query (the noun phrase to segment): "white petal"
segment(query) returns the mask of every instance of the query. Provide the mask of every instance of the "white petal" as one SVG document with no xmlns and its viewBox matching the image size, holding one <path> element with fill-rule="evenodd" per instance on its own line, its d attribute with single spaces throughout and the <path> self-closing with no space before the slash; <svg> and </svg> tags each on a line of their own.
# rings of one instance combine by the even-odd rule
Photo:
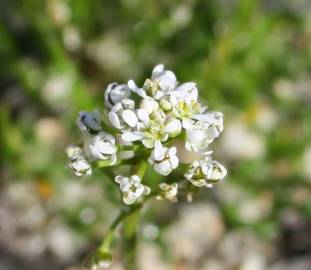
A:
<svg viewBox="0 0 311 270">
<path fill-rule="evenodd" d="M 165 155 L 166 150 L 162 145 L 160 141 L 156 141 L 155 143 L 155 147 L 153 153 L 154 160 L 158 161 L 163 159 Z"/>
<path fill-rule="evenodd" d="M 176 169 L 177 168 L 179 164 L 179 160 L 177 156 L 172 156 L 170 159 L 172 169 Z"/>
<path fill-rule="evenodd" d="M 141 178 L 137 175 L 132 175 L 131 178 L 132 181 L 136 183 L 140 183 L 141 182 Z"/>
<path fill-rule="evenodd" d="M 139 132 L 126 132 L 124 133 L 123 133 L 121 137 L 125 141 L 131 142 L 141 140 L 143 137 L 143 133 Z"/>
<path fill-rule="evenodd" d="M 110 111 L 108 115 L 109 120 L 112 125 L 116 128 L 120 129 L 122 128 L 120 124 L 120 121 L 118 116 L 114 111 Z"/>
<path fill-rule="evenodd" d="M 121 182 L 124 177 L 120 175 L 119 175 L 117 176 L 116 176 L 114 180 L 115 180 L 116 183 L 121 183 Z"/>
<path fill-rule="evenodd" d="M 148 124 L 150 120 L 149 117 L 148 112 L 144 109 L 139 109 L 138 108 L 137 113 L 139 120 L 140 120 L 146 125 Z"/>
<path fill-rule="evenodd" d="M 170 121 L 164 128 L 164 132 L 170 133 L 172 135 L 170 136 L 175 136 L 179 134 L 180 133 L 182 128 L 181 123 L 178 119 L 177 119 Z"/>
<path fill-rule="evenodd" d="M 130 205 L 134 203 L 135 203 L 135 202 L 137 198 L 135 197 L 136 198 L 123 197 L 123 202 L 128 205 Z"/>
<path fill-rule="evenodd" d="M 168 160 L 164 160 L 166 161 L 159 163 L 155 163 L 154 166 L 155 171 L 156 171 L 160 174 L 165 176 L 169 174 L 172 170 L 170 162 Z"/>
<path fill-rule="evenodd" d="M 143 191 L 144 195 L 146 195 L 150 194 L 151 190 L 149 187 L 145 186 L 144 187 L 144 193 Z"/>
<path fill-rule="evenodd" d="M 128 86 L 133 92 L 137 94 L 141 97 L 146 98 L 147 96 L 146 91 L 145 93 L 144 89 L 138 87 L 134 81 L 133 80 L 129 80 L 128 82 Z"/>
<path fill-rule="evenodd" d="M 102 145 L 95 146 L 99 152 L 103 153 L 104 154 L 112 154 L 116 152 L 116 150 L 114 146 L 109 144 L 100 144 Z"/>
<path fill-rule="evenodd" d="M 208 131 L 208 136 L 212 139 L 217 138 L 219 135 L 219 133 L 217 129 L 215 128 L 217 127 L 212 126 L 210 127 L 209 127 L 207 131 Z"/>
<path fill-rule="evenodd" d="M 168 71 L 163 71 L 163 73 L 157 78 L 154 79 L 159 80 L 159 84 L 160 88 L 164 90 L 165 91 L 172 91 L 176 86 L 177 81 L 176 78 L 175 74 L 171 71 L 167 70 Z"/>
<path fill-rule="evenodd" d="M 192 82 L 187 82 L 189 83 L 184 83 L 175 88 L 175 90 L 171 91 L 170 94 L 171 95 L 175 97 L 179 100 L 183 100 L 188 101 L 193 100 L 197 101 L 198 97 L 198 91 L 196 87 L 196 84 Z"/>
<path fill-rule="evenodd" d="M 115 112 L 119 112 L 118 111 L 123 109 L 122 104 L 120 101 L 119 103 L 115 104 L 111 109 L 111 111 Z"/>
<path fill-rule="evenodd" d="M 133 100 L 129 99 L 123 99 L 121 102 L 122 106 L 123 104 L 123 109 L 134 109 L 135 105 L 135 102 Z"/>
<path fill-rule="evenodd" d="M 137 125 L 138 121 L 138 119 L 136 115 L 133 111 L 129 110 L 124 110 L 122 113 L 122 117 L 125 122 L 131 127 L 135 127 Z"/>
<path fill-rule="evenodd" d="M 190 119 L 183 119 L 182 121 L 182 125 L 184 129 L 191 129 L 193 125 L 194 121 Z"/>
<path fill-rule="evenodd" d="M 163 64 L 159 64 L 155 66 L 152 72 L 152 74 L 151 78 L 158 75 L 162 72 L 163 72 L 164 68 L 164 65 Z"/>
<path fill-rule="evenodd" d="M 205 135 L 203 130 L 187 130 L 187 140 L 188 142 L 199 143 L 203 140 L 205 139 Z"/>
<path fill-rule="evenodd" d="M 175 155 L 176 155 L 177 151 L 177 148 L 175 147 L 171 147 L 168 152 L 169 156 L 171 157 Z"/>
<path fill-rule="evenodd" d="M 149 97 L 148 98 L 144 98 L 140 103 L 140 108 L 146 110 L 149 115 L 153 112 L 158 109 L 159 105 L 153 98 Z"/>
</svg>

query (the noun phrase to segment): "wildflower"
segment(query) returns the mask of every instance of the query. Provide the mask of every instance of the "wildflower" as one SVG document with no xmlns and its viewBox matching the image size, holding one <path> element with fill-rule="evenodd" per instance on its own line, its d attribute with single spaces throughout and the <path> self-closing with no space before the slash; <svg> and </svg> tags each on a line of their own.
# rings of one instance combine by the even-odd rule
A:
<svg viewBox="0 0 311 270">
<path fill-rule="evenodd" d="M 129 99 L 123 99 L 118 103 L 111 108 L 111 110 L 108 115 L 110 122 L 114 127 L 123 131 L 130 130 L 137 126 L 138 120 L 138 118 L 135 111 L 135 103 L 133 100 Z"/>
<path fill-rule="evenodd" d="M 129 176 L 131 177 L 125 177 L 120 175 L 115 177 L 115 182 L 119 184 L 121 192 L 122 192 L 123 196 L 123 202 L 128 205 L 130 205 L 136 202 L 141 196 L 148 195 L 150 192 L 150 188 L 146 186 L 145 186 L 141 183 L 141 179 L 139 176 L 135 175 Z"/>
<path fill-rule="evenodd" d="M 152 72 L 151 80 L 153 81 L 157 81 L 161 89 L 162 90 L 166 92 L 173 90 L 176 86 L 177 84 L 177 80 L 175 75 L 172 71 L 164 69 L 164 65 L 160 64 L 156 66 L 155 66 Z"/>
<path fill-rule="evenodd" d="M 174 90 L 177 84 L 177 80 L 175 75 L 172 71 L 164 69 L 164 65 L 160 64 L 160 65 L 155 66 L 152 72 L 151 79 L 147 79 L 143 87 L 147 93 L 151 95 L 154 99 L 159 100 L 164 94 Z"/>
<path fill-rule="evenodd" d="M 225 167 L 217 161 L 211 160 L 210 157 L 207 157 L 203 160 L 194 161 L 190 166 L 188 170 L 185 174 L 184 177 L 194 185 L 200 187 L 204 186 L 207 187 L 211 187 L 216 183 L 222 180 L 223 180 L 227 173 L 227 171 Z"/>
<path fill-rule="evenodd" d="M 105 91 L 105 102 L 106 108 L 110 109 L 115 105 L 120 102 L 124 99 L 129 99 L 131 95 L 131 91 L 129 87 L 125 84 L 119 84 L 115 82 L 110 84 L 109 84 Z"/>
<path fill-rule="evenodd" d="M 192 116 L 195 120 L 187 127 L 186 132 L 186 142 L 185 146 L 188 151 L 192 151 L 200 153 L 206 153 L 208 146 L 219 136 L 223 129 L 223 121 L 222 114 L 217 112 L 206 113 L 206 114 Z"/>
<path fill-rule="evenodd" d="M 75 175 L 79 177 L 91 175 L 92 173 L 92 169 L 90 164 L 86 159 L 83 154 L 83 150 L 79 147 L 75 146 L 71 146 L 67 147 L 66 151 L 70 161 L 69 162 L 69 166 L 72 170 Z"/>
<path fill-rule="evenodd" d="M 150 157 L 148 161 L 152 165 L 153 165 L 154 170 L 158 172 L 160 174 L 165 176 L 171 173 L 172 171 L 173 170 L 177 168 L 179 163 L 179 160 L 176 154 L 177 152 L 176 147 L 167 148 L 162 146 L 161 142 L 157 141 L 156 141 L 154 150 L 152 152 Z"/>
<path fill-rule="evenodd" d="M 201 105 L 196 100 L 190 99 L 179 100 L 174 96 L 170 96 L 170 101 L 172 105 L 172 113 L 179 119 L 181 119 L 183 128 L 188 129 L 191 125 L 193 122 L 192 117 L 197 114 L 202 110 Z"/>
<path fill-rule="evenodd" d="M 181 84 L 169 93 L 171 95 L 178 99 L 179 101 L 183 100 L 184 101 L 189 100 L 197 102 L 198 100 L 198 90 L 196 86 L 196 83 L 192 82 L 188 82 L 186 83 Z"/>
<path fill-rule="evenodd" d="M 89 135 L 90 134 L 95 134 L 99 132 L 102 128 L 101 124 L 101 120 L 100 113 L 96 110 L 92 111 L 94 112 L 80 112 L 77 120 L 77 124 L 82 133 Z"/>
<path fill-rule="evenodd" d="M 155 141 L 159 140 L 159 141 L 163 142 L 167 141 L 169 137 L 175 137 L 180 133 L 182 128 L 179 120 L 175 118 L 168 117 L 163 110 L 159 109 L 155 111 L 149 115 L 146 109 L 137 109 L 137 116 L 139 120 L 135 130 L 133 131 L 124 132 L 122 135 L 122 139 L 125 141 L 131 142 L 140 140 L 145 147 L 150 148 L 154 148 Z"/>
<path fill-rule="evenodd" d="M 160 200 L 162 199 L 165 199 L 169 201 L 170 202 L 177 202 L 178 184 L 176 183 L 170 184 L 164 183 L 160 183 L 159 186 L 160 190 L 161 188 L 160 195 L 156 198 Z"/>
<path fill-rule="evenodd" d="M 102 131 L 96 135 L 90 138 L 86 143 L 84 147 L 86 152 L 91 159 L 96 160 L 105 160 L 110 161 L 110 165 L 111 165 L 115 164 L 117 159 L 116 156 L 117 148 L 115 144 L 115 138 L 111 135 Z"/>
</svg>

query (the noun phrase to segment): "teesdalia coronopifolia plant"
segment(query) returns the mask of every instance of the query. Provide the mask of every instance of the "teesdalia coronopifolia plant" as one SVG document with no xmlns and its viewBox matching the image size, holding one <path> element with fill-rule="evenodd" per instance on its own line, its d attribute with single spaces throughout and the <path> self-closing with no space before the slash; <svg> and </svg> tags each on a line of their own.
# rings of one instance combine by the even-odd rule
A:
<svg viewBox="0 0 311 270">
<path fill-rule="evenodd" d="M 128 207 L 121 207 L 119 215 L 108 230 L 92 261 L 91 270 L 103 269 L 109 266 L 112 260 L 111 245 L 117 227 L 122 224 L 126 226 L 136 224 L 139 220 L 136 215 L 150 199 L 161 200 L 166 200 L 171 203 L 177 202 L 179 197 L 189 194 L 200 187 L 211 188 L 215 184 L 223 180 L 227 173 L 226 168 L 220 163 L 212 158 L 212 153 L 210 146 L 223 130 L 223 113 L 214 111 L 210 111 L 199 101 L 198 90 L 194 82 L 179 83 L 174 73 L 160 64 L 153 69 L 151 77 L 147 79 L 142 87 L 137 86 L 133 80 L 129 80 L 127 84 L 110 83 L 106 89 L 104 95 L 104 107 L 103 111 L 80 112 L 77 121 L 83 141 L 82 146 L 72 145 L 67 148 L 67 153 L 69 160 L 69 166 L 77 177 L 91 177 L 93 170 L 100 169 L 104 171 L 117 172 L 119 166 L 130 166 L 130 175 L 116 174 L 110 178 L 120 192 L 120 201 Z M 183 160 L 179 152 L 181 146 L 183 154 L 187 151 L 196 154 L 197 159 L 186 166 L 181 166 Z M 156 186 L 144 177 L 149 165 L 159 176 L 160 181 Z M 137 269 L 135 265 L 135 254 L 128 256 L 125 251 L 124 258 L 126 269 Z M 127 229 L 124 238 L 134 239 L 137 226 Z M 169 176 L 174 170 L 183 170 L 180 179 L 172 181 Z M 133 253 L 135 241 L 127 241 L 133 245 L 128 252 Z M 132 222 L 127 221 L 132 218 Z"/>
</svg>

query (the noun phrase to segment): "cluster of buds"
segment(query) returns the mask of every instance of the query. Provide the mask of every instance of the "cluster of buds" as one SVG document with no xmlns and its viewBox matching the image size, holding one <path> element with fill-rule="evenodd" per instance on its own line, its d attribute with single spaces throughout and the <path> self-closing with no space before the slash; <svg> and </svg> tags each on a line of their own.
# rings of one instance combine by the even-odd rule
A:
<svg viewBox="0 0 311 270">
<path fill-rule="evenodd" d="M 184 176 L 180 181 L 187 181 L 197 187 L 211 187 L 225 177 L 227 172 L 224 166 L 212 159 L 212 152 L 209 148 L 211 143 L 218 137 L 223 130 L 223 113 L 210 111 L 199 102 L 197 85 L 193 82 L 179 83 L 174 73 L 161 65 L 157 65 L 153 70 L 151 77 L 140 88 L 132 79 L 126 84 L 111 83 L 107 88 L 104 97 L 105 108 L 100 112 L 96 110 L 92 112 L 81 112 L 77 120 L 77 124 L 82 133 L 83 143 L 81 147 L 71 146 L 67 149 L 69 164 L 75 175 L 80 177 L 90 175 L 94 166 L 101 167 L 117 166 L 121 164 L 128 164 L 129 160 L 134 164 L 147 161 L 156 172 L 164 178 L 179 168 L 180 161 L 179 152 L 174 143 L 175 139 L 182 140 L 187 151 L 197 153 L 201 160 L 195 160 L 182 175 Z M 125 204 L 133 204 L 151 192 L 147 182 L 136 171 L 133 175 L 125 176 L 117 175 L 114 179 L 120 190 Z M 175 202 L 179 183 L 168 184 L 163 181 L 156 190 L 152 190 L 159 199 L 166 199 L 171 202 Z"/>
</svg>

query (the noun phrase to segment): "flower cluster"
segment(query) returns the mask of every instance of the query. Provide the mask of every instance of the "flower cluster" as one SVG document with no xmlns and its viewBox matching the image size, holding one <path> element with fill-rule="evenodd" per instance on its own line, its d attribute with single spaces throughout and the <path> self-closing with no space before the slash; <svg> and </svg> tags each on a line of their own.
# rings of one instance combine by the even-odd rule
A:
<svg viewBox="0 0 311 270">
<path fill-rule="evenodd" d="M 178 150 L 174 145 L 174 139 L 184 140 L 184 147 L 187 151 L 199 154 L 203 158 L 193 162 L 184 174 L 184 179 L 198 188 L 202 186 L 209 187 L 223 179 L 226 175 L 225 167 L 211 158 L 210 144 L 218 137 L 223 130 L 223 113 L 210 111 L 199 102 L 197 85 L 193 82 L 179 83 L 174 73 L 161 65 L 157 65 L 153 70 L 150 78 L 140 88 L 132 79 L 126 84 L 111 83 L 107 88 L 104 97 L 105 108 L 101 113 L 96 110 L 92 112 L 81 112 L 77 120 L 77 124 L 82 133 L 83 143 L 82 147 L 72 146 L 68 148 L 69 165 L 77 176 L 83 176 L 92 174 L 92 166 L 103 167 L 116 166 L 131 161 L 135 163 L 148 162 L 156 172 L 164 177 L 170 174 L 179 167 L 180 161 Z M 125 204 L 132 204 L 144 196 L 150 193 L 150 188 L 145 183 L 142 175 L 135 172 L 129 177 L 119 175 L 115 177 L 115 181 L 119 186 Z M 156 191 L 158 197 L 172 202 L 176 201 L 178 183 L 170 184 L 162 183 Z"/>
</svg>

